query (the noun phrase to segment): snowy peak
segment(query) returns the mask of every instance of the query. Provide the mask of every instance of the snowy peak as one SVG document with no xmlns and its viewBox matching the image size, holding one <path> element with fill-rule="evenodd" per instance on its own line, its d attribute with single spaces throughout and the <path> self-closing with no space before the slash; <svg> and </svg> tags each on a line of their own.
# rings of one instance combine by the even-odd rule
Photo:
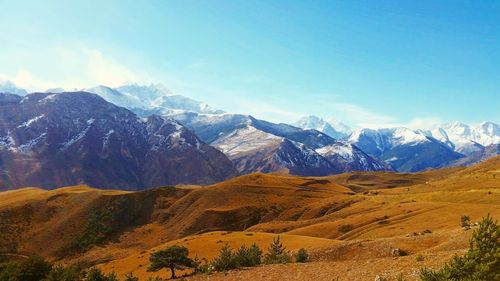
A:
<svg viewBox="0 0 500 281">
<path fill-rule="evenodd" d="M 154 114 L 165 115 L 163 116 L 184 112 L 190 112 L 214 114 L 220 114 L 224 112 L 213 108 L 204 103 L 179 95 L 174 94 L 162 84 L 141 85 L 137 84 L 129 84 L 114 88 L 101 85 L 91 88 L 85 89 L 85 91 L 97 94 L 109 102 L 127 108 L 144 117 Z"/>
<path fill-rule="evenodd" d="M 429 137 L 421 131 L 414 131 L 407 128 L 399 127 L 400 128 L 378 129 L 363 129 L 355 131 L 350 137 L 348 141 L 373 157 L 385 162 L 396 170 L 404 172 L 413 171 L 418 171 L 427 168 L 432 168 L 441 167 L 463 156 L 457 153 L 441 142 L 432 137 Z"/>
<path fill-rule="evenodd" d="M 237 129 L 228 134 L 223 136 L 211 144 L 231 158 L 239 155 L 251 153 L 256 151 L 263 150 L 267 147 L 277 146 L 282 140 L 282 138 L 276 136 L 259 130 L 252 126 L 248 125 L 242 128 Z"/>
<path fill-rule="evenodd" d="M 375 171 L 390 170 L 385 165 L 379 162 L 375 159 L 371 157 L 355 146 L 346 142 L 337 142 L 337 143 L 318 149 L 315 151 L 327 159 L 333 164 L 338 166 L 343 172 L 354 171 Z"/>
<path fill-rule="evenodd" d="M 329 123 L 323 119 L 314 115 L 311 115 L 304 117 L 297 121 L 294 125 L 300 128 L 305 129 L 312 129 L 317 130 L 326 134 L 336 139 L 343 139 L 348 135 L 349 129 L 346 125 L 340 123 L 340 128 L 335 128 Z"/>
<path fill-rule="evenodd" d="M 437 139 L 456 151 L 466 155 L 470 155 L 483 150 L 485 146 L 487 146 L 500 143 L 500 130 L 498 125 L 493 122 L 483 122 L 480 124 L 472 126 L 459 122 L 452 122 L 454 123 L 444 124 L 439 126 L 427 132 L 427 134 Z"/>
</svg>

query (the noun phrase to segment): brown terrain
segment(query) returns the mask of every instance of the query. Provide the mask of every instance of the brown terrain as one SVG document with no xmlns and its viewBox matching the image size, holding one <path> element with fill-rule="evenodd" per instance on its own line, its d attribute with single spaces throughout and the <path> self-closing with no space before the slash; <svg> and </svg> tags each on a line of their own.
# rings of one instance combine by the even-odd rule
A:
<svg viewBox="0 0 500 281">
<path fill-rule="evenodd" d="M 500 219 L 500 157 L 496 157 L 471 167 L 461 167 L 406 174 L 383 172 L 358 172 L 326 177 L 303 177 L 275 174 L 251 174 L 208 186 L 189 186 L 167 187 L 138 192 L 93 189 L 85 186 L 68 187 L 47 191 L 36 188 L 28 188 L 0 193 L 0 253 L 5 256 L 21 256 L 39 254 L 57 263 L 66 264 L 83 261 L 97 266 L 105 271 L 116 271 L 120 277 L 131 271 L 142 280 L 149 276 L 169 277 L 167 270 L 154 273 L 147 272 L 149 254 L 172 245 L 182 245 L 189 248 L 191 256 L 209 260 L 217 255 L 223 245 L 228 242 L 233 248 L 254 243 L 265 249 L 277 234 L 291 252 L 305 247 L 311 255 L 311 262 L 302 264 L 267 265 L 230 271 L 225 273 L 202 274 L 186 277 L 188 280 L 337 280 L 373 280 L 378 274 L 394 281 L 401 274 L 408 280 L 416 280 L 421 267 L 439 267 L 456 254 L 461 254 L 466 251 L 472 231 L 460 228 L 460 217 L 468 214 L 474 223 L 489 213 L 496 219 Z M 87 243 L 83 249 L 73 246 L 97 236 L 101 239 L 95 243 Z M 104 225 L 105 232 L 95 235 L 93 225 L 96 221 Z M 407 256 L 393 256 L 391 250 L 396 248 L 406 252 Z"/>
</svg>

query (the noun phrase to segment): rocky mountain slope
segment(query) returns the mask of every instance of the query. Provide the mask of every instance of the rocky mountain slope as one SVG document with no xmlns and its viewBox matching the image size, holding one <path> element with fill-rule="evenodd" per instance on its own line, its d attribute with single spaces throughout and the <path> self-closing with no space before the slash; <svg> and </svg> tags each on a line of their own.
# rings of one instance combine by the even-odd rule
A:
<svg viewBox="0 0 500 281">
<path fill-rule="evenodd" d="M 368 154 L 387 163 L 397 170 L 404 172 L 411 172 L 420 171 L 429 168 L 436 168 L 446 166 L 464 155 L 457 153 L 441 142 L 420 132 L 401 127 L 400 128 L 380 129 L 361 129 L 354 132 L 350 136 L 348 141 L 361 149 Z"/>
<path fill-rule="evenodd" d="M 258 171 L 265 172 L 285 172 L 298 175 L 325 175 L 357 170 L 371 171 L 389 169 L 376 160 L 366 154 L 361 152 L 358 148 L 336 140 L 329 136 L 316 130 L 306 130 L 286 124 L 278 124 L 256 119 L 251 116 L 234 114 L 211 115 L 191 113 L 184 113 L 171 116 L 192 130 L 202 139 L 221 150 L 230 158 L 241 173 L 250 173 Z M 318 149 L 328 146 L 328 153 L 324 150 L 322 151 L 329 156 L 322 155 Z M 346 154 L 355 155 L 355 157 L 351 157 Z"/>
<path fill-rule="evenodd" d="M 98 187 L 109 188 L 134 189 L 183 183 L 196 184 L 206 184 L 223 180 L 236 174 L 231 163 L 224 154 L 201 141 L 191 132 L 175 121 L 165 117 L 151 116 L 146 119 L 140 119 L 130 111 L 107 102 L 99 96 L 84 92 L 70 93 L 33 93 L 23 97 L 7 94 L 0 94 L 0 185 L 1 189 L 28 186 L 36 186 L 50 188 L 83 183 Z"/>
</svg>

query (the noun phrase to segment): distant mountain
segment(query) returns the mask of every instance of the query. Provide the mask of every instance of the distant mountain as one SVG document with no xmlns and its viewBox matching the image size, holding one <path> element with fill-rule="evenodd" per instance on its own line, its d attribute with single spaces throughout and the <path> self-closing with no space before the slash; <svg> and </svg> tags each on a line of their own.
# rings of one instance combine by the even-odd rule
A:
<svg viewBox="0 0 500 281">
<path fill-rule="evenodd" d="M 466 124 L 458 122 L 440 125 L 433 129 L 425 132 L 428 135 L 444 143 L 449 147 L 458 152 L 466 155 L 470 155 L 483 150 L 485 146 L 500 143 L 500 129 L 498 125 L 492 122 L 484 122 L 475 126 L 470 126 Z"/>
<path fill-rule="evenodd" d="M 405 172 L 413 172 L 423 170 L 429 168 L 436 168 L 445 166 L 464 156 L 456 152 L 443 143 L 421 132 L 411 130 L 407 128 L 399 127 L 401 128 L 379 129 L 361 129 L 352 133 L 348 141 L 361 149 L 370 155 L 380 160 L 385 162 L 398 171 Z"/>
<path fill-rule="evenodd" d="M 233 162 L 238 170 L 242 173 L 246 174 L 256 172 L 287 172 L 291 174 L 302 175 L 315 175 L 319 176 L 326 175 L 337 172 L 332 164 L 313 150 L 300 143 L 262 131 L 249 124 L 243 128 L 239 128 L 219 138 L 213 142 L 211 144 L 219 149 L 227 155 Z"/>
<path fill-rule="evenodd" d="M 354 170 L 376 170 L 385 169 L 374 164 L 376 160 L 365 154 L 357 153 L 359 149 L 337 141 L 333 138 L 316 130 L 306 130 L 285 124 L 277 124 L 257 119 L 247 115 L 229 114 L 213 115 L 207 114 L 184 113 L 171 116 L 194 131 L 201 139 L 223 151 L 233 162 L 238 170 L 242 173 L 249 173 L 258 171 L 269 172 L 285 171 L 292 174 L 303 175 L 325 175 Z M 354 149 L 359 157 L 343 158 L 346 149 Z M 330 152 L 327 158 L 317 151 L 323 147 L 329 147 Z M 371 163 L 364 166 L 362 162 Z"/>
<path fill-rule="evenodd" d="M 24 89 L 20 88 L 10 81 L 6 80 L 2 81 L 0 81 L 0 93 L 6 93 L 13 94 L 21 96 L 28 94 L 28 92 Z"/>
<path fill-rule="evenodd" d="M 189 112 L 219 114 L 224 111 L 214 109 L 204 103 L 179 95 L 174 94 L 164 86 L 160 84 L 141 85 L 135 84 L 130 84 L 114 88 L 101 85 L 96 87 L 85 89 L 85 91 L 97 94 L 109 102 L 127 108 L 144 117 L 154 114 L 163 115 L 168 115 L 181 112 Z"/>
<path fill-rule="evenodd" d="M 305 129 L 314 129 L 324 133 L 333 138 L 338 139 L 342 139 L 346 137 L 350 134 L 350 130 L 345 124 L 340 123 L 337 129 L 329 123 L 323 119 L 313 115 L 308 116 L 304 117 L 297 121 L 294 125 L 300 128 Z"/>
<path fill-rule="evenodd" d="M 493 144 L 483 148 L 482 150 L 478 151 L 476 151 L 467 156 L 468 157 L 461 158 L 453 162 L 450 166 L 470 166 L 496 156 L 500 154 L 500 144 Z"/>
<path fill-rule="evenodd" d="M 321 155 L 341 169 L 342 172 L 355 171 L 385 171 L 390 170 L 389 166 L 382 163 L 370 156 L 354 145 L 344 142 L 340 141 L 334 144 L 317 149 L 315 151 Z"/>
<path fill-rule="evenodd" d="M 52 188 L 68 185 L 87 184 L 96 187 L 128 189 L 135 189 L 183 183 L 188 184 L 208 184 L 223 180 L 236 174 L 234 167 L 230 161 L 224 154 L 200 140 L 192 133 L 173 119 L 157 116 L 151 116 L 146 119 L 140 119 L 130 111 L 107 102 L 99 96 L 84 92 L 70 93 L 33 93 L 24 97 L 0 93 L 0 186 L 10 188 L 29 186 Z"/>
</svg>

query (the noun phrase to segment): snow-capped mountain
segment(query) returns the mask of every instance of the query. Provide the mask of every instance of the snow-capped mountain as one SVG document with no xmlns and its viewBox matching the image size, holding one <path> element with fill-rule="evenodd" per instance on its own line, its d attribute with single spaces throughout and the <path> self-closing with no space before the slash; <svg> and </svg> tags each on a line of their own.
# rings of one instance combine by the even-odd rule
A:
<svg viewBox="0 0 500 281">
<path fill-rule="evenodd" d="M 374 170 L 387 169 L 376 165 L 377 161 L 366 154 L 362 155 L 358 148 L 337 141 L 333 138 L 316 130 L 306 130 L 285 124 L 277 124 L 257 119 L 247 115 L 229 114 L 213 115 L 189 113 L 172 115 L 177 120 L 191 129 L 203 140 L 220 149 L 230 158 L 241 173 L 284 171 L 294 174 L 303 175 L 325 175 L 354 170 Z M 323 147 L 329 147 L 329 153 L 325 156 L 317 152 Z M 355 156 L 351 158 L 345 156 L 345 150 L 352 150 Z"/>
<path fill-rule="evenodd" d="M 487 146 L 500 143 L 500 129 L 498 125 L 492 122 L 484 122 L 478 125 L 472 126 L 459 122 L 452 122 L 454 123 L 445 124 L 438 126 L 431 130 L 425 131 L 426 134 L 442 142 L 454 150 L 465 155 L 469 155 L 483 151 L 485 146 Z"/>
<path fill-rule="evenodd" d="M 21 96 L 28 94 L 28 92 L 24 89 L 20 88 L 10 81 L 6 80 L 0 80 L 0 93 L 6 93 L 13 94 Z"/>
<path fill-rule="evenodd" d="M 340 141 L 334 144 L 317 149 L 316 148 L 316 152 L 323 156 L 332 163 L 339 167 L 342 167 L 342 172 L 355 171 L 380 171 L 389 170 L 390 168 L 386 165 L 380 162 L 374 158 L 368 155 L 356 146 L 346 142 Z"/>
<path fill-rule="evenodd" d="M 359 129 L 352 133 L 347 142 L 354 144 L 362 150 L 372 156 L 380 160 L 385 162 L 398 171 L 407 172 L 419 171 L 428 168 L 435 168 L 445 166 L 455 160 L 464 156 L 456 152 L 443 143 L 419 131 L 414 131 L 407 128 L 399 127 L 398 128 L 380 129 Z"/>
<path fill-rule="evenodd" d="M 297 121 L 294 125 L 300 128 L 305 129 L 314 129 L 324 133 L 333 138 L 338 139 L 342 139 L 348 136 L 350 132 L 350 128 L 340 122 L 337 127 L 332 126 L 330 123 L 319 117 L 312 115 L 308 116 L 304 117 Z"/>
<path fill-rule="evenodd" d="M 85 183 L 95 187 L 106 187 L 126 189 L 134 189 L 182 183 L 201 184 L 213 183 L 235 175 L 236 171 L 230 161 L 224 154 L 200 140 L 190 131 L 174 120 L 166 117 L 154 116 L 142 119 L 130 111 L 107 102 L 99 96 L 84 92 L 63 93 L 33 93 L 24 97 L 8 94 L 0 94 L 0 183 L 1 187 L 10 187 L 37 186 L 51 188 Z"/>
<path fill-rule="evenodd" d="M 313 175 L 318 176 L 327 175 L 335 172 L 333 165 L 319 154 L 302 144 L 260 130 L 250 125 L 236 129 L 212 142 L 212 145 L 224 152 L 233 162 L 238 170 L 242 173 L 263 172 L 286 172 L 298 175 Z"/>
<path fill-rule="evenodd" d="M 219 114 L 224 112 L 212 108 L 205 103 L 201 102 L 179 95 L 173 94 L 171 91 L 161 84 L 140 85 L 136 84 L 131 84 L 113 88 L 102 85 L 90 88 L 84 90 L 99 95 L 109 102 L 129 109 L 133 111 L 137 114 L 144 117 L 154 114 L 163 115 L 168 115 L 180 112 L 191 112 L 204 113 Z"/>
<path fill-rule="evenodd" d="M 471 127 L 472 134 L 471 139 L 476 142 L 484 146 L 494 145 L 500 143 L 500 129 L 499 125 L 493 122 L 483 122 L 479 124 Z"/>
</svg>

